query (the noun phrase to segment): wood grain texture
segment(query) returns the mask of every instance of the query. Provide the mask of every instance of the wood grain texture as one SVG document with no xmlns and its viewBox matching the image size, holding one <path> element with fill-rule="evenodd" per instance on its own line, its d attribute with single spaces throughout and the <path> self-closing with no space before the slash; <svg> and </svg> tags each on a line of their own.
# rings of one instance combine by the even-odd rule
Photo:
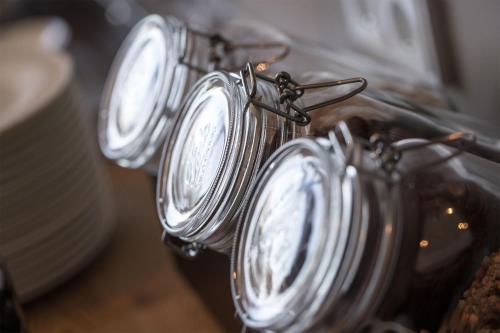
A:
<svg viewBox="0 0 500 333">
<path fill-rule="evenodd" d="M 24 307 L 30 331 L 36 333 L 72 333 L 87 332 L 112 333 L 143 332 L 147 333 L 186 332 L 216 333 L 232 330 L 218 318 L 208 302 L 200 296 L 199 290 L 212 290 L 213 277 L 203 286 L 204 279 L 195 278 L 198 290 L 192 287 L 192 279 L 186 278 L 178 259 L 174 258 L 160 241 L 161 230 L 156 216 L 150 179 L 144 172 L 109 167 L 114 187 L 118 219 L 118 226 L 113 240 L 98 260 L 72 280 L 44 297 Z M 210 263 L 206 263 L 197 268 L 197 274 L 211 276 Z M 225 293 L 221 302 L 227 305 L 229 294 Z M 218 283 L 229 288 L 228 280 Z"/>
</svg>

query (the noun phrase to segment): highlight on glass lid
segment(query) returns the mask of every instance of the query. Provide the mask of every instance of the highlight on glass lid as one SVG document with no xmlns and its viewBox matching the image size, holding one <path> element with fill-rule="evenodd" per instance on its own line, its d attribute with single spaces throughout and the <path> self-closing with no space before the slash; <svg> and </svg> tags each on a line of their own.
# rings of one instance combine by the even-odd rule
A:
<svg viewBox="0 0 500 333">
<path fill-rule="evenodd" d="M 160 146 L 168 135 L 176 119 L 181 101 L 195 82 L 206 73 L 217 68 L 238 68 L 250 60 L 255 61 L 258 69 L 265 70 L 273 63 L 282 60 L 288 53 L 287 37 L 278 31 L 265 25 L 254 22 L 236 24 L 230 22 L 220 27 L 221 34 L 192 29 L 185 23 L 171 16 L 163 17 L 156 15 L 149 15 L 136 24 L 124 41 L 114 60 L 102 95 L 98 126 L 100 147 L 106 157 L 125 167 L 136 168 L 146 166 L 152 173 L 156 172 L 160 156 Z"/>
</svg>

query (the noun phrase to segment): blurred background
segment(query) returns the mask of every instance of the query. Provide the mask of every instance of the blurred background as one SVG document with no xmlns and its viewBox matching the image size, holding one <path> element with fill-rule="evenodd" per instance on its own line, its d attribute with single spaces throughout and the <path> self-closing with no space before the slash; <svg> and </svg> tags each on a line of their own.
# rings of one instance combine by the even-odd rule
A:
<svg viewBox="0 0 500 333">
<path fill-rule="evenodd" d="M 500 1 L 496 0 L 386 0 L 377 2 L 366 0 L 82 0 L 0 0 L 0 256 L 6 263 L 24 310 L 27 326 L 34 332 L 231 332 L 239 330 L 227 285 L 228 266 L 225 257 L 210 253 L 196 263 L 178 260 L 161 242 L 161 230 L 155 211 L 152 179 L 144 171 L 121 169 L 106 163 L 98 153 L 95 130 L 96 118 L 102 88 L 112 60 L 126 34 L 136 22 L 149 13 L 174 15 L 194 26 L 211 27 L 230 19 L 256 19 L 274 26 L 304 44 L 329 50 L 349 49 L 394 68 L 394 75 L 405 75 L 405 80 L 441 90 L 456 112 L 472 115 L 500 129 Z M 79 116 L 78 122 L 57 112 L 63 105 Z M 85 227 L 70 229 L 70 222 L 80 221 Z M 51 97 L 26 96 L 32 90 Z M 42 230 L 38 222 L 46 220 L 52 225 Z M 29 68 L 38 54 L 42 54 L 34 69 Z M 54 255 L 56 249 L 67 256 Z"/>
</svg>

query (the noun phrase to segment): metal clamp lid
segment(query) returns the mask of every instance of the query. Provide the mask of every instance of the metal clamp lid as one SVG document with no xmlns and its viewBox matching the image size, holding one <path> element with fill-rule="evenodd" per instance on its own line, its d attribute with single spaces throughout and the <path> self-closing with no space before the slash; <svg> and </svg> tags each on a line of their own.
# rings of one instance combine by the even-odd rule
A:
<svg viewBox="0 0 500 333">
<path fill-rule="evenodd" d="M 298 124 L 304 126 L 311 122 L 310 112 L 348 99 L 363 91 L 367 86 L 367 80 L 361 77 L 355 78 L 322 82 L 311 84 L 300 84 L 294 80 L 288 72 L 281 71 L 272 78 L 257 72 L 255 67 L 252 63 L 248 62 L 245 68 L 240 71 L 241 81 L 248 99 L 246 107 L 251 104 L 281 116 Z M 342 95 L 319 103 L 304 107 L 300 107 L 294 102 L 304 95 L 307 90 L 319 89 L 355 83 L 359 83 L 358 87 Z M 285 112 L 279 109 L 261 102 L 257 99 L 257 78 L 266 81 L 275 85 L 280 93 L 279 103 L 285 105 Z"/>
<path fill-rule="evenodd" d="M 261 43 L 257 42 L 253 43 L 235 43 L 225 38 L 219 33 L 214 34 L 188 28 L 189 32 L 194 35 L 209 40 L 209 63 L 213 65 L 213 68 L 202 68 L 188 61 L 187 48 L 184 49 L 183 53 L 179 58 L 179 63 L 185 65 L 189 68 L 198 72 L 205 74 L 212 70 L 219 69 L 225 69 L 220 66 L 224 55 L 233 52 L 238 49 L 261 49 L 282 48 L 281 52 L 266 59 L 256 62 L 256 67 L 258 71 L 264 71 L 272 64 L 282 60 L 289 54 L 290 49 L 288 45 L 281 42 L 273 42 Z M 235 69 L 226 69 L 224 70 L 231 71 Z"/>
<path fill-rule="evenodd" d="M 382 135 L 378 133 L 373 134 L 368 140 L 353 136 L 346 122 L 342 121 L 337 124 L 336 128 L 329 133 L 329 139 L 338 157 L 346 164 L 351 164 L 353 153 L 356 151 L 355 146 L 357 144 L 369 149 L 381 168 L 389 173 L 396 172 L 402 175 L 407 176 L 431 168 L 454 158 L 467 150 L 467 148 L 474 144 L 476 137 L 473 133 L 457 131 L 450 134 L 430 139 L 424 138 L 417 138 L 423 141 L 409 141 L 403 140 L 391 143 Z M 447 155 L 426 163 L 422 165 L 418 165 L 408 170 L 402 171 L 396 168 L 398 162 L 401 158 L 403 153 L 408 151 L 421 149 L 438 144 L 442 144 L 455 149 Z M 344 143 L 345 148 L 341 147 L 338 134 L 341 134 L 341 138 Z M 362 171 L 370 173 L 368 171 L 359 166 Z"/>
</svg>

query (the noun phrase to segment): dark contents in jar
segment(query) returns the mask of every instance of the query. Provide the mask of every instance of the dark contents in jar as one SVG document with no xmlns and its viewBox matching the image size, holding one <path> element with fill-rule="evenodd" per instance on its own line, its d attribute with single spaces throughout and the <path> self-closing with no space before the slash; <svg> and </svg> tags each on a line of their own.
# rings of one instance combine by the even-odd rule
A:
<svg viewBox="0 0 500 333">
<path fill-rule="evenodd" d="M 409 191 L 417 194 L 417 208 L 406 203 L 406 211 L 418 216 L 420 228 L 419 232 L 409 232 L 417 237 L 414 241 L 405 242 L 400 254 L 404 262 L 414 262 L 413 266 L 406 268 L 399 264 L 388 302 L 380 314 L 385 321 L 395 317 L 410 318 L 410 327 L 436 332 L 442 324 L 443 319 L 458 302 L 462 293 L 474 277 L 474 273 L 485 255 L 499 249 L 500 236 L 500 213 L 497 195 L 471 179 L 467 180 L 461 177 L 460 163 L 456 165 L 444 163 L 436 168 L 424 169 L 414 176 L 404 181 Z M 500 287 L 500 269 L 497 263 L 497 270 L 491 274 L 490 293 L 484 291 L 482 303 L 473 306 L 474 311 L 482 311 L 480 307 L 485 307 L 484 311 L 472 316 L 473 320 L 478 316 L 478 322 L 487 322 L 491 324 L 488 328 L 499 329 L 500 315 L 499 289 L 491 289 Z M 438 157 L 433 150 L 425 150 L 415 154 L 418 159 L 410 159 L 411 163 L 424 164 Z M 380 130 L 390 141 L 395 128 Z M 403 221 L 406 229 L 412 228 L 412 221 L 407 216 Z M 476 332 L 481 326 L 477 326 L 472 330 L 454 330 L 442 332 Z M 412 253 L 415 246 L 418 250 L 416 257 Z M 408 281 L 407 285 L 397 283 L 402 280 Z"/>
<path fill-rule="evenodd" d="M 491 238 L 491 234 L 498 235 L 499 227 L 497 222 L 499 214 L 492 194 L 472 182 L 465 182 L 453 175 L 453 170 L 442 167 L 444 169 L 419 175 L 416 182 L 420 200 L 420 211 L 422 222 L 422 227 L 419 244 L 419 252 L 415 262 L 412 284 L 405 308 L 410 313 L 416 327 L 436 331 L 440 326 L 443 316 L 448 312 L 451 305 L 457 304 L 459 296 L 470 282 L 484 255 L 498 249 L 498 243 Z"/>
<path fill-rule="evenodd" d="M 500 332 L 500 252 L 491 256 L 490 262 L 498 261 L 495 268 L 488 267 L 489 280 L 477 280 L 459 303 L 460 296 L 473 279 L 475 271 L 486 254 L 498 251 L 500 244 L 500 209 L 497 195 L 475 180 L 464 178 L 461 162 L 454 160 L 429 168 L 418 170 L 420 166 L 447 156 L 453 150 L 447 151 L 443 146 L 436 149 L 430 148 L 421 149 L 410 154 L 409 164 L 397 166 L 403 173 L 406 168 L 419 171 L 411 179 L 405 178 L 405 185 L 412 184 L 406 189 L 417 196 L 410 202 L 406 202 L 404 210 L 410 214 L 401 220 L 408 234 L 400 253 L 400 260 L 387 297 L 379 312 L 382 319 L 390 321 L 396 318 L 405 318 L 410 327 L 419 330 L 438 331 L 447 313 L 458 304 L 461 317 L 474 321 L 474 326 L 469 329 L 454 322 L 455 328 L 440 332 L 475 332 L 482 329 L 486 332 Z M 367 143 L 375 135 L 382 138 L 386 144 L 405 139 L 418 138 L 430 139 L 429 133 L 418 128 L 410 128 L 406 124 L 357 115 L 336 113 L 333 107 L 322 109 L 312 115 L 311 132 L 318 136 L 326 137 L 339 120 L 345 121 L 352 135 Z M 420 222 L 412 221 L 412 216 L 417 218 Z"/>
<path fill-rule="evenodd" d="M 457 306 L 450 317 L 449 321 L 440 328 L 439 333 L 458 332 L 469 332 L 496 333 L 500 332 L 500 251 L 484 258 L 481 266 L 476 273 L 475 279 L 470 287 L 464 293 Z"/>
</svg>

